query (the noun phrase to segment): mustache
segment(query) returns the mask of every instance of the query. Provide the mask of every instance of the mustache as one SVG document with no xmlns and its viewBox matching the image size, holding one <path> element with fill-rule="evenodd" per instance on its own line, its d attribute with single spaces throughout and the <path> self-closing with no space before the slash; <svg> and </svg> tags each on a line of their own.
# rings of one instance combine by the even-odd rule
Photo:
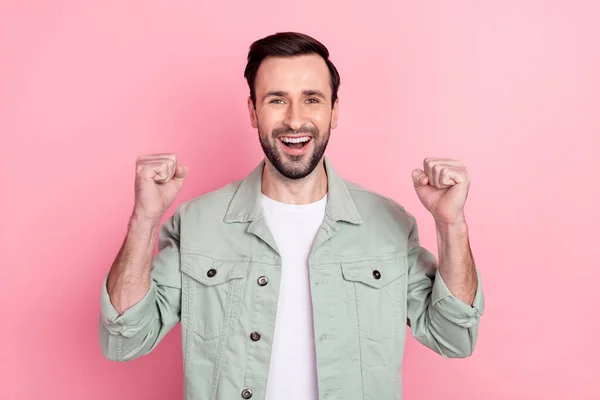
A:
<svg viewBox="0 0 600 400">
<path fill-rule="evenodd" d="M 291 135 L 310 134 L 315 138 L 319 136 L 319 132 L 318 129 L 312 126 L 303 126 L 296 130 L 293 129 L 289 126 L 282 126 L 272 130 L 272 134 L 274 138 L 281 135 Z"/>
</svg>

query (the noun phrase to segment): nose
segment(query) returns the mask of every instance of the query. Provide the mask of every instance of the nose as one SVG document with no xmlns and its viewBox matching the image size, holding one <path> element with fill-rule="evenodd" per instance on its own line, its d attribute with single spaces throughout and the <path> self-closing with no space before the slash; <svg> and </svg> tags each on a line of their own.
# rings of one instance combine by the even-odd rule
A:
<svg viewBox="0 0 600 400">
<path fill-rule="evenodd" d="M 287 109 L 284 123 L 291 127 L 293 130 L 297 130 L 301 128 L 306 122 L 302 112 L 301 105 L 296 103 L 292 103 Z"/>
</svg>

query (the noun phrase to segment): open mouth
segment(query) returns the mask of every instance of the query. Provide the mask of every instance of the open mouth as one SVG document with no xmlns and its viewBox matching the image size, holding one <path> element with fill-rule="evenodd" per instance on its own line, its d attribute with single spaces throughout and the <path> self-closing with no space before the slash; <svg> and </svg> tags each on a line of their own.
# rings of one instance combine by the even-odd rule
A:
<svg viewBox="0 0 600 400">
<path fill-rule="evenodd" d="M 304 136 L 300 137 L 280 137 L 279 139 L 284 145 L 285 146 L 291 149 L 301 149 L 305 147 L 312 139 L 310 136 Z"/>
</svg>

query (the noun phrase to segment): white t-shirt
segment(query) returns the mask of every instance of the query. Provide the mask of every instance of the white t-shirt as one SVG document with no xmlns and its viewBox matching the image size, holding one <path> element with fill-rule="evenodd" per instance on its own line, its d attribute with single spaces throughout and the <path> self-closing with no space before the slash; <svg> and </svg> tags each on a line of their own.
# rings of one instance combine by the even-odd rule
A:
<svg viewBox="0 0 600 400">
<path fill-rule="evenodd" d="M 304 205 L 292 205 L 279 202 L 262 195 L 262 204 L 266 222 L 275 240 L 282 259 L 280 290 L 274 332 L 273 345 L 265 400 L 318 400 L 314 336 L 308 264 L 308 257 L 317 232 L 323 221 L 327 199 L 327 195 L 317 202 Z"/>
</svg>

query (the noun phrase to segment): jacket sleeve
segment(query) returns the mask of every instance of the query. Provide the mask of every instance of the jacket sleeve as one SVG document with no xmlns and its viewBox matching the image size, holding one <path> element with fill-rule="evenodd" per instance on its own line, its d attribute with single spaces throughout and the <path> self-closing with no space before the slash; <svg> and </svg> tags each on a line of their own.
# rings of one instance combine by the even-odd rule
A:
<svg viewBox="0 0 600 400">
<path fill-rule="evenodd" d="M 477 340 L 480 318 L 484 310 L 484 299 L 480 275 L 477 269 L 477 285 L 476 294 L 472 305 L 466 303 L 454 296 L 444 282 L 437 268 L 438 262 L 432 253 L 420 245 L 418 230 L 415 218 L 407 213 L 410 224 L 410 229 L 408 239 L 408 274 L 407 297 L 407 313 L 408 321 L 413 337 L 426 346 L 445 357 L 452 358 L 461 358 L 470 356 L 473 352 Z"/>
<path fill-rule="evenodd" d="M 180 224 L 178 207 L 176 212 L 164 223 L 159 232 L 158 251 L 152 260 L 151 281 L 150 289 L 140 301 L 120 315 L 111 303 L 106 285 L 108 273 L 104 279 L 101 291 L 101 309 L 99 321 L 99 335 L 101 350 L 107 359 L 115 361 L 128 361 L 147 354 L 152 351 L 171 329 L 179 322 L 181 313 L 181 282 L 179 240 L 179 230 Z"/>
</svg>

